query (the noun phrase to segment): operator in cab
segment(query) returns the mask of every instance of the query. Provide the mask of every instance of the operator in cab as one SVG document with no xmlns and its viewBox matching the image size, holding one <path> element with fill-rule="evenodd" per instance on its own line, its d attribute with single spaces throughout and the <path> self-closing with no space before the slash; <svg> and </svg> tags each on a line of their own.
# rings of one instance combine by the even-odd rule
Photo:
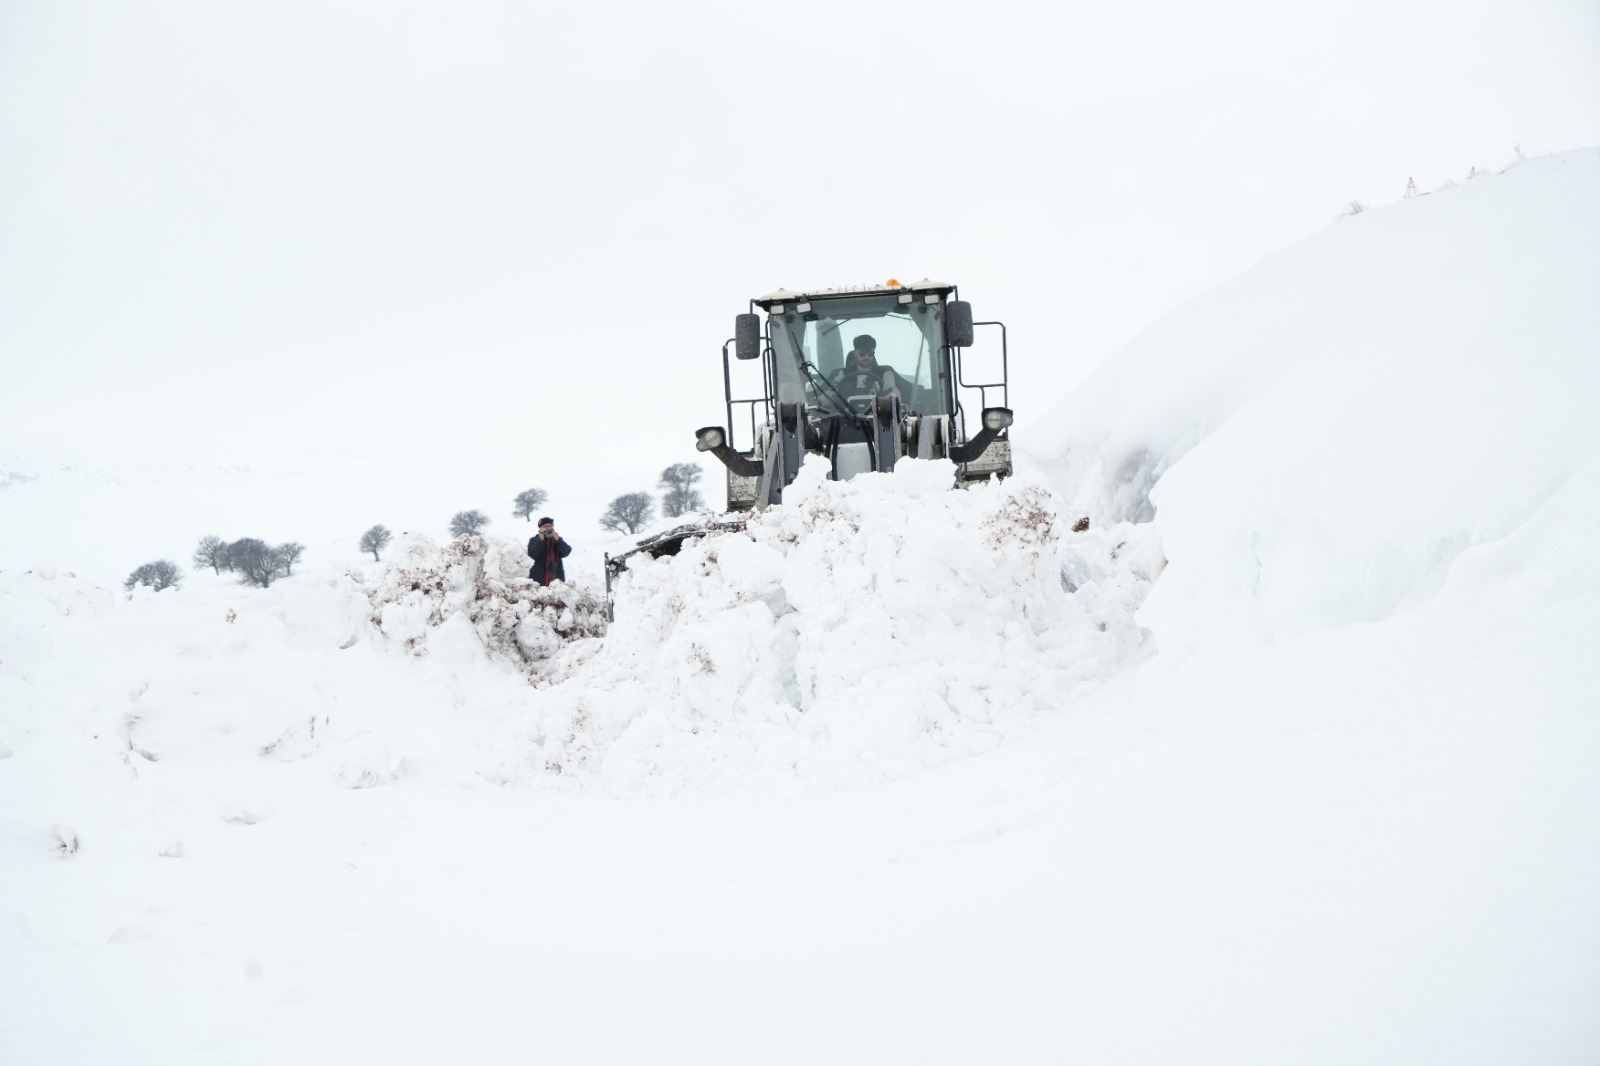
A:
<svg viewBox="0 0 1600 1066">
<path fill-rule="evenodd" d="M 913 385 L 892 368 L 878 364 L 876 356 L 877 342 L 873 336 L 865 334 L 854 337 L 852 350 L 847 354 L 844 367 L 833 375 L 831 382 L 848 396 L 868 394 L 894 394 L 904 403 L 908 403 L 912 394 Z"/>
</svg>

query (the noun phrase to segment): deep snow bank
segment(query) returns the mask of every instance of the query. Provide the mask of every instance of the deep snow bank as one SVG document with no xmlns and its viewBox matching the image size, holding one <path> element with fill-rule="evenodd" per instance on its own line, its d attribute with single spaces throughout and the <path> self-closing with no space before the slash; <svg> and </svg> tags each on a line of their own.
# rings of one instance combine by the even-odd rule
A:
<svg viewBox="0 0 1600 1066">
<path fill-rule="evenodd" d="M 1537 159 L 1443 192 L 1356 216 L 1272 257 L 1158 322 L 1051 413 L 1029 446 L 1077 512 L 1099 521 L 1154 518 L 1172 566 L 1141 619 L 1157 633 L 1163 654 L 1215 640 L 1275 640 L 1388 616 L 1434 595 L 1460 551 L 1504 536 L 1528 519 L 1576 469 L 1600 452 L 1600 423 L 1590 410 L 1600 389 L 1600 151 L 1585 150 Z"/>
<path fill-rule="evenodd" d="M 790 793 L 890 779 L 988 750 L 1027 731 L 1139 652 L 1144 636 L 1133 619 L 1162 563 L 1148 526 L 1070 531 L 1053 492 L 1033 478 L 953 492 L 950 464 L 905 463 L 896 473 L 834 485 L 808 466 L 786 505 L 754 517 L 745 532 L 691 541 L 677 557 L 638 560 L 622 582 L 609 635 L 597 589 L 531 586 L 520 544 L 493 537 L 406 538 L 384 565 L 309 568 L 262 591 L 200 573 L 179 589 L 126 597 L 67 574 L 0 574 L 0 748 L 14 830 L 37 845 L 59 821 L 104 842 L 111 810 L 148 804 L 146 824 L 172 823 L 154 811 L 176 796 L 181 810 L 259 819 L 286 765 L 336 787 L 369 788 L 420 777 L 638 795 L 703 789 Z M 100 782 L 95 788 L 55 785 L 69 763 Z M 160 828 L 152 855 L 186 833 Z M 88 799 L 102 786 L 121 799 L 109 804 Z"/>
<path fill-rule="evenodd" d="M 1040 480 L 1024 476 L 964 492 L 951 490 L 951 464 L 910 462 L 890 474 L 832 483 L 812 464 L 786 493 L 787 503 L 751 518 L 747 531 L 690 540 L 676 557 L 638 557 L 619 587 L 615 621 L 605 645 L 570 682 L 539 694 L 523 756 L 502 767 L 506 778 L 592 783 L 618 794 L 670 791 L 687 785 L 786 791 L 887 779 L 992 749 L 1115 670 L 1143 641 L 1132 617 L 1162 565 L 1158 548 L 1145 532 L 1130 527 L 1072 532 L 1062 518 L 1059 499 Z"/>
<path fill-rule="evenodd" d="M 1600 287 L 1600 152 L 1590 150 L 1527 162 L 1504 174 L 1354 218 L 1277 255 L 1156 324 L 1050 417 L 1060 435 L 1033 439 L 1072 513 L 1149 519 L 1170 562 L 1138 617 L 1156 646 L 1116 714 L 1129 742 L 1062 821 L 1103 835 L 1094 841 L 1063 834 L 1080 869 L 1106 862 L 1141 886 L 1160 883 L 1137 920 L 1148 948 L 1107 954 L 1103 971 L 1133 962 L 1128 979 L 1167 1024 L 1133 1038 L 1131 1059 L 1169 1062 L 1193 1053 L 1187 1035 L 1236 1019 L 1206 1053 L 1214 1061 L 1587 1062 L 1600 1050 L 1600 775 L 1600 575 L 1593 546 L 1600 540 Z"/>
</svg>

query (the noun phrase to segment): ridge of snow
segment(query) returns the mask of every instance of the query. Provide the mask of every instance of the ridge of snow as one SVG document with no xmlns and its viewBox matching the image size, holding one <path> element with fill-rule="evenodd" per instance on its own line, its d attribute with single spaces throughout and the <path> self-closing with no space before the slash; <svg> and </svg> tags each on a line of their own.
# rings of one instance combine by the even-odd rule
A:
<svg viewBox="0 0 1600 1066">
<path fill-rule="evenodd" d="M 1600 423 L 1589 410 L 1600 391 L 1600 197 L 1600 149 L 1534 159 L 1450 191 L 1353 216 L 1318 236 L 1269 257 L 1239 277 L 1174 312 L 1136 339 L 1050 415 L 1030 448 L 1075 510 L 1099 522 L 1154 519 L 1172 566 L 1142 617 L 1169 652 L 1234 636 L 1272 641 L 1389 616 L 1434 595 L 1461 550 L 1502 537 L 1531 515 L 1575 469 L 1600 452 Z"/>
<path fill-rule="evenodd" d="M 809 462 L 781 505 L 751 517 L 746 531 L 690 539 L 674 557 L 636 556 L 617 593 L 616 620 L 603 647 L 574 681 L 536 702 L 527 759 L 503 771 L 512 780 L 551 774 L 598 783 L 613 794 L 632 795 L 704 786 L 762 792 L 844 787 L 898 777 L 992 749 L 1029 731 L 1034 721 L 1102 681 L 1138 651 L 1144 637 L 1132 619 L 1160 568 L 1159 550 L 1145 531 L 1128 526 L 1074 533 L 1063 524 L 1058 497 L 1034 476 L 952 492 L 952 464 L 909 460 L 889 475 L 866 475 L 844 483 L 825 481 L 818 462 Z M 1073 594 L 1063 594 L 1063 572 L 1079 575 Z"/>
</svg>

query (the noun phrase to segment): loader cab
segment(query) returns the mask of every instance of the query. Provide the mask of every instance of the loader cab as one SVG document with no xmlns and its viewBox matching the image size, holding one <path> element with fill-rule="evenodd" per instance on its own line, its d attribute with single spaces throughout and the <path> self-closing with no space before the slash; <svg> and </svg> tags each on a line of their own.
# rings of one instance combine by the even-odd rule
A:
<svg viewBox="0 0 1600 1066">
<path fill-rule="evenodd" d="M 728 469 L 728 511 L 751 510 L 779 502 L 806 453 L 826 458 L 831 478 L 844 480 L 869 471 L 890 472 L 899 458 L 949 459 L 957 463 L 957 485 L 1011 474 L 1006 337 L 999 322 L 976 323 L 954 285 L 926 279 L 918 283 L 807 291 L 779 290 L 751 300 L 749 311 L 736 317 L 735 335 L 722 347 L 728 418 L 726 427 L 707 427 L 697 432 L 697 448 L 714 453 Z M 967 366 L 977 324 L 995 328 L 987 359 Z"/>
<path fill-rule="evenodd" d="M 797 301 L 773 301 L 767 306 L 766 339 L 772 353 L 778 403 L 801 403 L 816 418 L 842 406 L 864 415 L 882 389 L 882 370 L 892 371 L 892 381 L 907 415 L 948 415 L 952 409 L 950 360 L 944 334 L 944 299 L 903 293 Z M 859 361 L 851 356 L 860 338 L 869 338 L 862 346 L 871 351 L 878 373 L 858 372 Z"/>
</svg>

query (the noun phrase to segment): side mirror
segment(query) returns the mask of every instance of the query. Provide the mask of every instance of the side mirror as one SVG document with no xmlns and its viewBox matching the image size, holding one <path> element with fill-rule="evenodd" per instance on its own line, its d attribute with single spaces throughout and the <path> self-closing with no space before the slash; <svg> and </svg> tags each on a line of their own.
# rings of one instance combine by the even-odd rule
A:
<svg viewBox="0 0 1600 1066">
<path fill-rule="evenodd" d="M 956 300 L 948 302 L 945 311 L 945 327 L 947 342 L 951 347 L 971 347 L 974 342 L 974 327 L 972 310 L 969 302 Z"/>
<path fill-rule="evenodd" d="M 760 316 L 755 313 L 743 313 L 736 316 L 735 339 L 735 355 L 738 360 L 751 360 L 759 358 L 761 354 L 761 329 Z"/>
</svg>

